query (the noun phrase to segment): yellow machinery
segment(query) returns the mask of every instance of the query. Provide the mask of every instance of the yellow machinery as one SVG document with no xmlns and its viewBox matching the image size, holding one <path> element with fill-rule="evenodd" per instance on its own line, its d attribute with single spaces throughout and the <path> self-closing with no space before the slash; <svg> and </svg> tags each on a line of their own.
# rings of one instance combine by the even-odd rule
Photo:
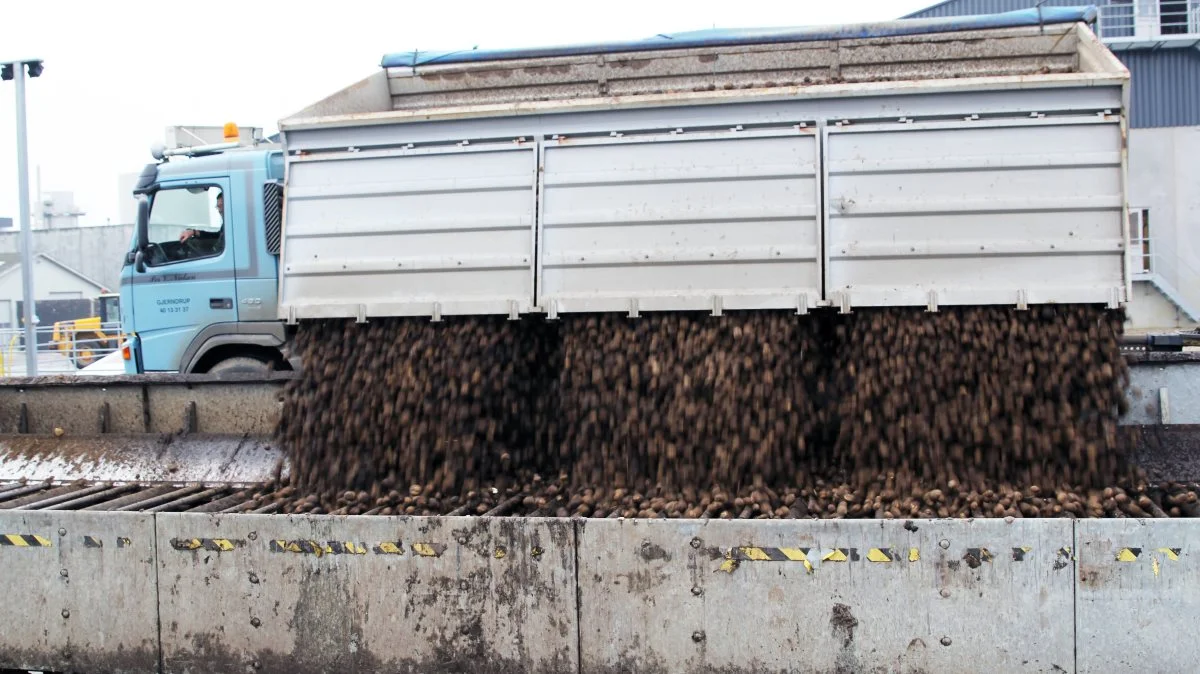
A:
<svg viewBox="0 0 1200 674">
<path fill-rule="evenodd" d="M 97 315 L 78 319 L 55 322 L 51 338 L 54 348 L 71 360 L 77 368 L 83 368 L 99 359 L 106 353 L 117 348 L 120 343 L 120 330 L 111 330 L 113 322 L 119 323 L 119 313 L 118 308 L 119 294 L 106 294 L 98 297 L 98 308 Z"/>
</svg>

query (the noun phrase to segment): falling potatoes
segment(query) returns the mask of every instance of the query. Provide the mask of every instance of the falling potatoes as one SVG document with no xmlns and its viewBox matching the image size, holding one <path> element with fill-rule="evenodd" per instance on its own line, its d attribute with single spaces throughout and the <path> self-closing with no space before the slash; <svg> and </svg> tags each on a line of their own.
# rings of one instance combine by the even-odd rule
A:
<svg viewBox="0 0 1200 674">
<path fill-rule="evenodd" d="M 700 312 L 565 315 L 553 322 L 539 317 L 448 317 L 437 323 L 418 318 L 302 322 L 296 340 L 306 368 L 287 385 L 277 439 L 292 461 L 290 483 L 265 485 L 245 507 L 295 513 L 354 515 L 456 515 L 677 518 L 1200 517 L 1200 487 L 1191 483 L 1149 484 L 1129 458 L 1130 439 L 1117 424 L 1130 374 L 1118 347 L 1124 316 L 1100 307 L 1058 304 L 1021 311 L 1008 307 L 860 308 L 851 313 L 729 312 L 719 318 Z"/>
</svg>

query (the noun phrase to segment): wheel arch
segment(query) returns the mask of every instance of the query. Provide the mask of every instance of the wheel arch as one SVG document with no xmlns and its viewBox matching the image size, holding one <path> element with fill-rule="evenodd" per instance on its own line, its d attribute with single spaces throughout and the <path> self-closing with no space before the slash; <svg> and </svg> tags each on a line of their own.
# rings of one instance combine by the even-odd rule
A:
<svg viewBox="0 0 1200 674">
<path fill-rule="evenodd" d="M 281 352 L 286 340 L 283 323 L 265 322 L 261 323 L 222 323 L 209 326 L 199 333 L 186 350 L 182 359 L 180 371 L 187 373 L 203 373 L 219 361 L 238 356 L 250 356 L 273 364 L 274 369 L 281 370 L 292 369 Z"/>
</svg>

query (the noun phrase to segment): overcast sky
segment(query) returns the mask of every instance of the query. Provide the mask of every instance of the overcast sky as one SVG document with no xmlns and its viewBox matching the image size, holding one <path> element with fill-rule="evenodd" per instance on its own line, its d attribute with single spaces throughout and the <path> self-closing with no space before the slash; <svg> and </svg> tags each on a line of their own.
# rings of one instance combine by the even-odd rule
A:
<svg viewBox="0 0 1200 674">
<path fill-rule="evenodd" d="M 5 3 L 0 19 L 0 61 L 33 57 L 45 59 L 45 72 L 39 79 L 27 80 L 31 189 L 36 190 L 35 167 L 40 166 L 43 191 L 73 190 L 85 225 L 118 221 L 118 200 L 132 197 L 118 192 L 118 175 L 137 172 L 150 159 L 149 148 L 172 125 L 218 125 L 228 121 L 275 131 L 277 121 L 375 71 L 384 53 L 417 49 L 499 48 L 647 37 L 657 33 L 717 27 L 787 26 L 889 20 L 931 4 L 935 0 L 736 0 L 690 0 L 686 2 L 655 2 L 651 0 L 608 0 L 599 3 L 529 0 L 408 3 L 390 1 L 350 0 L 314 2 L 314 11 L 292 9 L 295 2 L 119 0 L 115 2 L 41 0 Z M 0 217 L 18 215 L 13 82 L 0 82 Z"/>
</svg>

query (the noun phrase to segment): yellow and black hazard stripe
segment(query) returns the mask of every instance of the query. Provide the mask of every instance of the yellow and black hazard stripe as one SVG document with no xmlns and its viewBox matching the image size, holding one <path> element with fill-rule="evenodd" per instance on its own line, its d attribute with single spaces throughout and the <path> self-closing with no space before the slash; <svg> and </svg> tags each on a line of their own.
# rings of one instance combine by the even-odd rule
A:
<svg viewBox="0 0 1200 674">
<path fill-rule="evenodd" d="M 1156 551 L 1166 556 L 1169 561 L 1178 561 L 1180 556 L 1182 553 L 1182 548 L 1174 547 L 1176 548 L 1158 548 Z"/>
<path fill-rule="evenodd" d="M 1142 552 L 1142 548 L 1138 547 L 1127 547 L 1119 549 L 1116 555 L 1116 561 L 1121 562 L 1134 562 L 1138 559 Z"/>
<path fill-rule="evenodd" d="M 228 552 L 245 545 L 245 541 L 240 539 L 214 538 L 174 538 L 169 542 L 174 550 L 185 551 L 191 551 L 202 550 L 214 552 Z"/>
<path fill-rule="evenodd" d="M 835 548 L 826 552 L 821 558 L 821 562 L 854 562 L 859 561 L 860 557 L 856 548 Z"/>
<path fill-rule="evenodd" d="M 446 549 L 446 545 L 439 543 L 425 543 L 420 542 L 413 543 L 411 547 L 413 552 L 417 555 L 423 557 L 440 557 Z M 541 553 L 536 552 L 534 556 Z M 539 550 L 537 547 L 535 551 Z"/>
<path fill-rule="evenodd" d="M 342 541 L 329 541 L 324 543 L 312 540 L 284 540 L 276 539 L 270 541 L 269 548 L 271 552 L 286 553 L 311 554 L 319 556 L 327 554 L 339 555 L 348 554 L 363 555 L 367 554 L 367 549 L 364 543 L 358 543 Z"/>
<path fill-rule="evenodd" d="M 867 560 L 874 563 L 888 563 L 901 561 L 905 553 L 903 549 L 887 548 L 869 548 L 867 555 Z M 914 547 L 910 547 L 907 551 L 907 558 L 909 562 L 916 562 L 920 560 L 920 553 L 918 548 Z"/>
<path fill-rule="evenodd" d="M 1115 556 L 1117 562 L 1134 562 L 1138 560 L 1145 550 L 1140 547 L 1125 547 L 1118 550 Z M 1161 547 L 1154 550 L 1154 551 L 1163 555 L 1170 561 L 1178 561 L 1182 551 L 1182 547 Z"/>
<path fill-rule="evenodd" d="M 403 555 L 404 551 L 401 541 L 390 542 L 392 541 L 383 541 L 372 547 L 373 552 L 376 554 Z"/>
<path fill-rule="evenodd" d="M 730 552 L 730 558 L 742 561 L 754 561 L 801 562 L 806 561 L 810 548 L 770 547 L 743 546 L 734 548 Z"/>
<path fill-rule="evenodd" d="M 117 537 L 117 548 L 124 548 L 129 547 L 132 545 L 130 537 Z"/>
<path fill-rule="evenodd" d="M 732 572 L 743 562 L 799 562 L 811 573 L 813 570 L 812 560 L 817 559 L 823 563 L 846 563 L 862 561 L 858 548 L 835 548 L 824 550 L 816 550 L 806 547 L 782 547 L 741 546 L 728 550 L 719 571 Z M 867 549 L 866 560 L 873 563 L 888 563 L 899 562 L 906 558 L 910 562 L 918 562 L 920 558 L 919 548 L 913 547 L 907 548 L 877 547 Z"/>
<path fill-rule="evenodd" d="M 719 571 L 730 573 L 737 569 L 742 562 L 797 562 L 802 564 L 808 572 L 812 572 L 813 568 L 808 556 L 811 548 L 773 547 L 749 546 L 732 547 L 726 554 L 724 562 L 719 566 Z"/>
<path fill-rule="evenodd" d="M 870 562 L 875 563 L 889 563 L 898 561 L 899 555 L 893 548 L 869 548 L 866 559 Z"/>
<path fill-rule="evenodd" d="M 0 546 L 27 547 L 53 547 L 52 542 L 48 539 L 39 535 L 33 534 L 0 534 Z"/>
</svg>

